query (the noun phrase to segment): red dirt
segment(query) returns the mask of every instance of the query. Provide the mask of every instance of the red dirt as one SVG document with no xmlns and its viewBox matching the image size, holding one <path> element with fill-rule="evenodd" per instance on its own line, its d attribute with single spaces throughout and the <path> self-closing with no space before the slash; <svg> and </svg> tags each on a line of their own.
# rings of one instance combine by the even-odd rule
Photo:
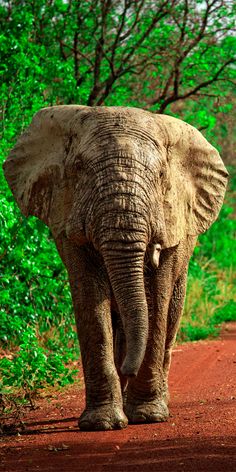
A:
<svg viewBox="0 0 236 472">
<path fill-rule="evenodd" d="M 82 388 L 73 386 L 65 392 L 59 394 L 54 398 L 45 398 L 38 401 L 38 409 L 24 416 L 25 430 L 20 429 L 18 435 L 3 436 L 0 443 L 0 471 L 5 472 L 52 471 L 63 472 L 88 471 L 97 472 L 108 471 L 117 472 L 134 471 L 191 472 L 236 472 L 236 396 L 236 324 L 231 323 L 223 332 L 220 340 L 192 343 L 177 346 L 174 351 L 170 378 L 171 401 L 170 406 L 171 417 L 167 423 L 128 426 L 128 429 L 109 432 L 79 432 L 76 419 L 83 410 L 84 400 L 84 392 Z"/>
</svg>

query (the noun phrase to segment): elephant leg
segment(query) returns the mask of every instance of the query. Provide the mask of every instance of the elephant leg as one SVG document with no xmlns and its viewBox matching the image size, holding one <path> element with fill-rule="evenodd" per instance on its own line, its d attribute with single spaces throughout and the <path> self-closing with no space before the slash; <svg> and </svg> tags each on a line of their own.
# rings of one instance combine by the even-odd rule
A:
<svg viewBox="0 0 236 472">
<path fill-rule="evenodd" d="M 113 358 L 113 347 L 112 326 L 110 304 L 110 287 L 106 272 L 100 259 L 96 260 L 95 252 L 85 246 L 79 248 L 66 240 L 57 242 L 59 251 L 68 271 L 75 314 L 84 374 L 86 391 L 86 407 L 79 420 L 80 430 L 99 430 L 120 429 L 127 426 L 128 421 L 123 411 L 123 405 L 120 384 Z"/>
<path fill-rule="evenodd" d="M 123 375 L 121 371 L 121 367 L 125 357 L 126 351 L 126 342 L 125 335 L 121 318 L 119 312 L 112 310 L 113 330 L 114 357 L 115 365 L 120 379 L 121 389 L 123 396 L 123 400 L 124 400 L 127 384 L 127 378 Z"/>
<path fill-rule="evenodd" d="M 188 268 L 186 267 L 175 283 L 173 293 L 170 302 L 168 314 L 167 325 L 167 331 L 163 364 L 164 384 L 164 397 L 167 405 L 169 401 L 168 378 L 171 362 L 172 349 L 175 343 L 177 333 L 183 309 L 186 291 L 187 277 Z"/>
<path fill-rule="evenodd" d="M 186 276 L 181 276 L 184 267 L 186 267 L 186 255 L 183 257 L 183 247 L 178 247 L 165 250 L 161 258 L 159 267 L 157 271 L 146 276 L 146 293 L 149 310 L 149 337 L 144 360 L 136 378 L 130 380 L 127 391 L 127 402 L 125 407 L 125 411 L 130 423 L 156 422 L 167 421 L 169 414 L 167 403 L 167 380 L 170 361 L 170 356 L 183 306 L 185 291 L 185 281 Z M 186 268 L 183 273 L 186 274 Z"/>
</svg>

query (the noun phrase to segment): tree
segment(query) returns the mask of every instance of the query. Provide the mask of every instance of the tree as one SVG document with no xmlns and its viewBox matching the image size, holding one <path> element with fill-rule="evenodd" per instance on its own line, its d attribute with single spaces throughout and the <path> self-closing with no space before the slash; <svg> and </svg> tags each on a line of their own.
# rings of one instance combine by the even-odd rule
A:
<svg viewBox="0 0 236 472">
<path fill-rule="evenodd" d="M 29 108 L 36 95 L 37 99 L 33 109 L 38 108 L 43 104 L 76 103 L 91 105 L 130 105 L 141 106 L 160 113 L 171 112 L 171 105 L 184 100 L 202 100 L 202 97 L 217 99 L 220 106 L 222 96 L 223 103 L 234 85 L 235 75 L 235 37 L 232 33 L 236 7 L 231 0 L 89 0 L 42 0 L 20 1 L 2 0 L 0 4 L 1 11 L 2 49 L 4 69 L 2 73 L 5 83 L 3 112 L 4 118 L 16 91 L 20 92 L 21 102 L 24 95 L 26 103 L 21 106 Z M 202 128 L 206 126 L 206 122 L 198 124 Z"/>
</svg>

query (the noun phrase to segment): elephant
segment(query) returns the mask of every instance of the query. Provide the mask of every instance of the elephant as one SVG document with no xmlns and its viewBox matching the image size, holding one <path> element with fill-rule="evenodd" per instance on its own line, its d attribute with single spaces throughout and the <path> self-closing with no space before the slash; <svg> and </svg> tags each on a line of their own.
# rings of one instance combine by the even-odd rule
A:
<svg viewBox="0 0 236 472">
<path fill-rule="evenodd" d="M 171 361 L 171 354 L 184 304 L 188 264 L 199 234 L 205 232 L 218 216 L 224 197 L 228 173 L 217 151 L 196 128 L 176 118 L 132 107 L 61 105 L 41 109 L 33 118 L 32 122 L 22 135 L 4 163 L 5 176 L 21 211 L 26 216 L 33 215 L 39 218 L 49 227 L 61 258 L 68 272 L 83 366 L 86 395 L 86 407 L 79 419 L 80 430 L 104 430 L 125 428 L 128 423 L 146 423 L 167 421 L 169 413 L 168 375 Z"/>
</svg>

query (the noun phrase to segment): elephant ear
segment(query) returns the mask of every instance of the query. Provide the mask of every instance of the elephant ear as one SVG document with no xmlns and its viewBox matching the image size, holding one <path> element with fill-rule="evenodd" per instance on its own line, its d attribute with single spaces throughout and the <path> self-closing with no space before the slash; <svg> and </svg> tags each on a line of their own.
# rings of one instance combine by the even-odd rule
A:
<svg viewBox="0 0 236 472">
<path fill-rule="evenodd" d="M 172 247 L 179 243 L 179 241 L 189 235 L 198 235 L 206 231 L 216 219 L 222 205 L 227 183 L 228 173 L 216 149 L 208 143 L 208 142 L 198 130 L 182 121 L 165 115 L 158 115 L 157 119 L 161 134 L 164 140 L 164 146 L 167 150 L 167 178 L 168 182 L 164 199 L 164 212 L 167 236 L 166 247 Z"/>
<path fill-rule="evenodd" d="M 36 216 L 49 226 L 55 236 L 63 230 L 70 214 L 73 203 L 73 192 L 75 184 L 75 176 L 68 171 L 66 162 L 73 147 L 73 141 L 76 137 L 75 128 L 75 118 L 83 107 L 77 106 L 57 106 L 40 110 L 34 117 L 31 124 L 19 138 L 17 143 L 10 153 L 4 164 L 4 173 L 13 194 L 22 212 L 26 216 L 32 215 Z"/>
</svg>

